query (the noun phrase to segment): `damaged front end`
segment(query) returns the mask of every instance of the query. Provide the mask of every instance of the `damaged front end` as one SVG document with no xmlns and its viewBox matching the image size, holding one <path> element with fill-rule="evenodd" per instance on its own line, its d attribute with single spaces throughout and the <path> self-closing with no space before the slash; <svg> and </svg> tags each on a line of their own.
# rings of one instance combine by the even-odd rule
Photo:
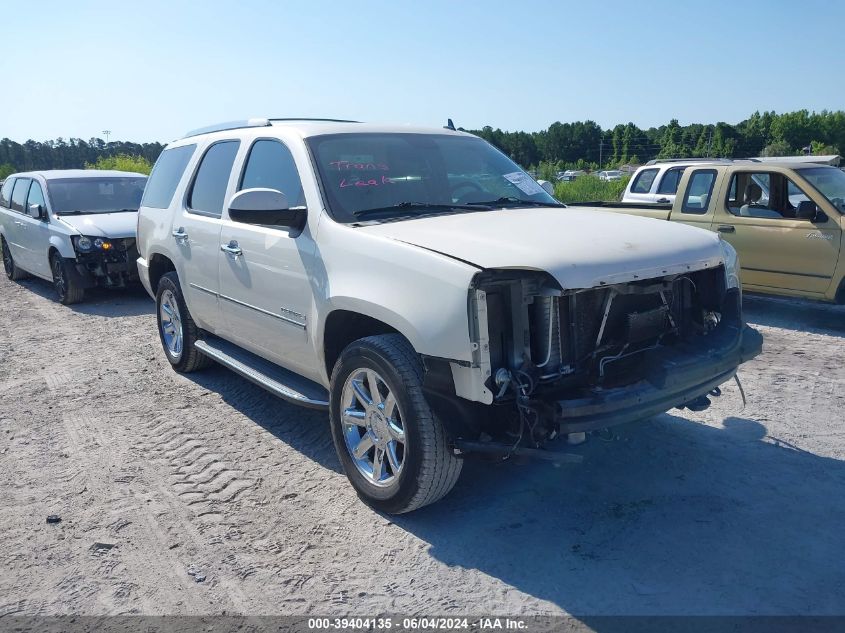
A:
<svg viewBox="0 0 845 633">
<path fill-rule="evenodd" d="M 88 288 L 98 286 L 109 288 L 122 288 L 139 279 L 136 262 L 138 255 L 136 240 L 132 238 L 107 238 L 76 236 L 73 241 L 76 254 L 75 272 L 82 287 Z"/>
<path fill-rule="evenodd" d="M 707 396 L 736 374 L 738 366 L 761 352 L 762 336 L 742 322 L 740 290 L 721 266 L 683 273 L 583 289 L 563 289 L 552 276 L 541 272 L 509 270 L 485 270 L 475 277 L 469 296 L 470 327 L 474 356 L 470 367 L 451 366 L 456 396 L 489 405 L 484 416 L 478 407 L 463 407 L 475 416 L 462 423 L 456 444 L 466 450 L 480 450 L 480 437 L 508 445 L 536 448 L 558 435 L 579 433 L 656 415 L 676 407 L 707 408 Z"/>
</svg>

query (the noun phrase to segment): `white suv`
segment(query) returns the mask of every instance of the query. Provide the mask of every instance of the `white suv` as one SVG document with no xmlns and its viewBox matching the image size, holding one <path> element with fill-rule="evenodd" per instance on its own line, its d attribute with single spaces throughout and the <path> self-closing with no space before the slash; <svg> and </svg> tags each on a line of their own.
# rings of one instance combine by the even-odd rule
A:
<svg viewBox="0 0 845 633">
<path fill-rule="evenodd" d="M 196 371 L 213 359 L 291 402 L 328 410 L 338 457 L 353 486 L 368 503 L 385 512 L 405 512 L 442 498 L 456 482 L 466 452 L 552 456 L 550 440 L 660 413 L 678 405 L 705 409 L 719 384 L 733 377 L 740 363 L 760 352 L 760 335 L 742 323 L 735 252 L 715 234 L 679 224 L 564 207 L 502 153 L 475 136 L 454 130 L 381 126 L 348 122 L 264 119 L 204 129 L 168 145 L 155 165 L 139 213 L 139 272 L 144 285 L 157 302 L 158 328 L 165 356 L 176 371 Z"/>
<path fill-rule="evenodd" d="M 714 163 L 725 162 L 725 159 L 655 159 L 637 169 L 627 186 L 621 201 L 627 203 L 658 204 L 673 204 L 682 174 L 687 167 L 704 163 Z"/>
<path fill-rule="evenodd" d="M 49 170 L 14 174 L 8 177 L 0 190 L 0 243 L 5 271 L 10 280 L 19 280 L 31 274 L 53 282 L 59 302 L 72 305 L 82 300 L 86 289 L 97 286 L 122 287 L 137 278 L 135 235 L 138 208 L 147 178 L 141 173 L 99 170 Z"/>
</svg>

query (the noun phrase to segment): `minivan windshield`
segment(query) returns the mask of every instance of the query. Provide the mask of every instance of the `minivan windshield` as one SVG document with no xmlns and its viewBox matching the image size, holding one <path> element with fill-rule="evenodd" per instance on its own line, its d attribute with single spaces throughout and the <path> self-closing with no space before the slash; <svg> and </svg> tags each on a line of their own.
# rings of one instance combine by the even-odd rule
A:
<svg viewBox="0 0 845 633">
<path fill-rule="evenodd" d="M 814 167 L 816 168 L 800 169 L 799 173 L 835 206 L 840 212 L 845 213 L 845 172 L 834 167 Z"/>
<path fill-rule="evenodd" d="M 138 210 L 147 178 L 142 176 L 132 177 L 96 177 L 47 179 L 47 187 L 53 213 L 61 215 L 125 212 Z"/>
<path fill-rule="evenodd" d="M 406 219 L 424 215 L 478 211 L 505 207 L 562 206 L 516 164 L 488 143 L 476 137 L 442 134 L 387 133 L 348 133 L 310 137 L 306 140 L 315 161 L 332 216 L 339 222 L 386 219 Z"/>
</svg>

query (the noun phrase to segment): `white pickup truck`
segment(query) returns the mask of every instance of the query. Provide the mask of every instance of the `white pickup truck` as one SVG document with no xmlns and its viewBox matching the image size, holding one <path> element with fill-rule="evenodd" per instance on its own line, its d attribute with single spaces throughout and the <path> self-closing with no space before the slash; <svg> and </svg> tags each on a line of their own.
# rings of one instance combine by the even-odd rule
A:
<svg viewBox="0 0 845 633">
<path fill-rule="evenodd" d="M 475 451 L 548 455 L 551 439 L 656 415 L 674 407 L 706 408 L 719 385 L 735 376 L 739 364 L 761 352 L 761 335 L 743 323 L 735 251 L 715 234 L 675 223 L 565 208 L 501 152 L 475 136 L 446 129 L 382 126 L 338 121 L 261 119 L 203 129 L 168 145 L 155 165 L 139 213 L 139 269 L 142 282 L 157 302 L 158 328 L 165 356 L 176 371 L 192 372 L 215 360 L 291 402 L 328 410 L 339 460 L 363 500 L 385 512 L 406 512 L 442 498 L 458 479 L 464 454 Z"/>
</svg>

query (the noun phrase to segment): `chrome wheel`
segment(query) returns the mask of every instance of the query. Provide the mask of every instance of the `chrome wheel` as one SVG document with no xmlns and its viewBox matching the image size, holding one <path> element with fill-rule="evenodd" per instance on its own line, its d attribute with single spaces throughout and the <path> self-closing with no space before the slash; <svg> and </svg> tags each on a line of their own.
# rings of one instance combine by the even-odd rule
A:
<svg viewBox="0 0 845 633">
<path fill-rule="evenodd" d="M 358 471 L 373 485 L 383 487 L 392 484 L 401 472 L 405 458 L 405 434 L 402 415 L 395 397 L 382 377 L 372 369 L 360 369 L 351 373 L 344 384 L 341 405 L 341 420 L 346 447 Z"/>
<path fill-rule="evenodd" d="M 180 312 L 176 298 L 173 292 L 169 289 L 164 291 L 161 297 L 159 311 L 159 319 L 162 336 L 167 351 L 175 358 L 179 358 L 183 350 L 183 331 Z"/>
<path fill-rule="evenodd" d="M 65 272 L 61 261 L 57 255 L 52 258 L 52 270 L 54 287 L 60 299 L 65 297 L 67 290 L 67 281 L 65 277 Z"/>
</svg>

